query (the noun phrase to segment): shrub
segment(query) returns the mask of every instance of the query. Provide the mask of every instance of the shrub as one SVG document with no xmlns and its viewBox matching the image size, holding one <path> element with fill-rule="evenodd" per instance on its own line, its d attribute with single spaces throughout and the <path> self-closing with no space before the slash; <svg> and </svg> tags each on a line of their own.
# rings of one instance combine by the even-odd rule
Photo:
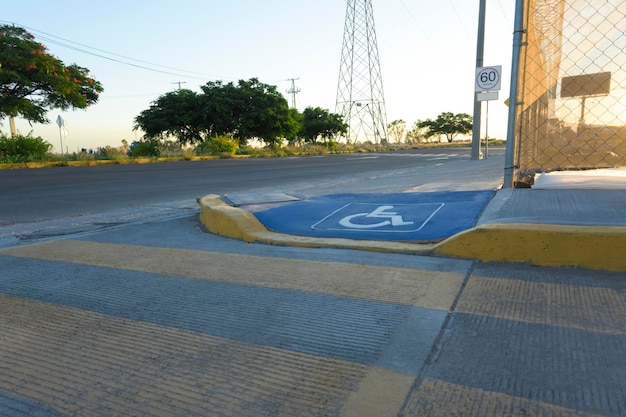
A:
<svg viewBox="0 0 626 417">
<path fill-rule="evenodd" d="M 195 151 L 192 149 L 183 149 L 182 153 L 183 157 L 184 160 L 188 161 L 193 160 L 193 159 L 195 155 Z"/>
<path fill-rule="evenodd" d="M 161 152 L 159 145 L 159 141 L 155 139 L 144 139 L 140 141 L 133 141 L 129 148 L 129 153 L 131 157 L 159 157 Z"/>
<path fill-rule="evenodd" d="M 72 159 L 76 161 L 95 161 L 95 155 L 92 153 L 87 152 L 84 148 L 80 153 L 75 153 L 72 155 Z"/>
<path fill-rule="evenodd" d="M 101 159 L 121 162 L 127 158 L 126 151 L 124 147 L 119 147 L 115 148 L 110 146 L 101 147 L 96 150 L 95 155 L 95 159 Z"/>
<path fill-rule="evenodd" d="M 237 141 L 227 136 L 218 136 L 208 139 L 201 143 L 196 147 L 196 153 L 201 156 L 204 155 L 232 155 L 236 153 L 239 145 Z"/>
<path fill-rule="evenodd" d="M 183 154 L 183 150 L 181 144 L 177 142 L 169 140 L 165 140 L 159 143 L 160 155 L 158 156 L 165 157 L 179 157 Z"/>
<path fill-rule="evenodd" d="M 0 133 L 0 160 L 7 162 L 17 162 L 40 161 L 44 159 L 48 155 L 52 148 L 51 144 L 45 141 L 40 137 L 33 137 L 31 133 L 25 136 L 23 135 L 7 136 L 4 134 Z"/>
</svg>

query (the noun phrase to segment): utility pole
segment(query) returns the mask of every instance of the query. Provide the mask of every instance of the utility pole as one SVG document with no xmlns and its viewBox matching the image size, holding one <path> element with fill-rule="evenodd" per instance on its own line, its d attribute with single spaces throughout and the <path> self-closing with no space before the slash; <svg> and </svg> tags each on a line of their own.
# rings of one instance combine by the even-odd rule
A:
<svg viewBox="0 0 626 417">
<path fill-rule="evenodd" d="M 474 96 L 473 127 L 472 134 L 471 160 L 476 160 L 481 159 L 480 150 L 481 115 L 482 102 L 478 101 L 477 93 L 475 91 Z M 486 6 L 486 0 L 480 0 L 478 30 L 476 64 L 476 68 L 479 68 L 483 66 L 484 51 L 485 16 Z"/>
<path fill-rule="evenodd" d="M 372 0 L 348 0 L 344 30 L 336 104 L 336 112 L 344 117 L 344 121 L 348 126 L 347 141 L 353 143 L 359 141 L 371 141 L 377 144 L 387 140 L 386 113 L 380 64 L 373 17 Z"/>
<path fill-rule="evenodd" d="M 176 82 L 171 83 L 174 84 L 178 84 L 178 90 L 181 90 L 181 84 L 186 84 L 186 82 L 178 81 Z"/>
<path fill-rule="evenodd" d="M 291 95 L 291 107 L 295 109 L 296 107 L 296 94 L 300 92 L 301 91 L 300 87 L 296 88 L 295 83 L 296 80 L 299 80 L 299 78 L 292 78 L 287 80 L 287 81 L 291 81 L 291 86 L 286 92 Z"/>
</svg>

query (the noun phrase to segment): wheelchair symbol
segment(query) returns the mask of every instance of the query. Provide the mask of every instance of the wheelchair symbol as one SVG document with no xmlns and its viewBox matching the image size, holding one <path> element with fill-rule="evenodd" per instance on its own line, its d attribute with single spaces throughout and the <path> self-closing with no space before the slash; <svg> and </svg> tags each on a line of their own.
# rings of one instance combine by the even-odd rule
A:
<svg viewBox="0 0 626 417">
<path fill-rule="evenodd" d="M 385 206 L 380 206 L 370 213 L 358 213 L 347 216 L 338 221 L 340 225 L 347 228 L 362 229 L 369 229 L 382 227 L 390 225 L 394 227 L 401 226 L 405 226 L 414 224 L 414 221 L 404 221 L 401 215 L 394 211 L 386 211 L 395 208 L 391 205 L 383 205 Z M 357 219 L 363 220 L 372 219 L 388 219 L 377 223 L 358 222 L 356 223 L 352 221 Z"/>
</svg>

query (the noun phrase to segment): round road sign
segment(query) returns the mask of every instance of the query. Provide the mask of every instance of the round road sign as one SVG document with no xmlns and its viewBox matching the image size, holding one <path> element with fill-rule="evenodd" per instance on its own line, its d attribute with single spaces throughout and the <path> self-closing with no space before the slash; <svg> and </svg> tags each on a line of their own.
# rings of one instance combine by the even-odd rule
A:
<svg viewBox="0 0 626 417">
<path fill-rule="evenodd" d="M 478 67 L 476 70 L 476 92 L 493 91 L 499 91 L 501 84 L 501 66 L 495 66 L 491 67 Z"/>
</svg>

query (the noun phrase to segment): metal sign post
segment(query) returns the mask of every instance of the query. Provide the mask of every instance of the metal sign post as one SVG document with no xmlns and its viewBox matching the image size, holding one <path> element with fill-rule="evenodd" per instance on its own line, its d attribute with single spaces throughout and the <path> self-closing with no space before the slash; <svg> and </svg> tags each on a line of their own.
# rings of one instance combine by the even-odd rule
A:
<svg viewBox="0 0 626 417">
<path fill-rule="evenodd" d="M 476 95 L 476 100 L 479 106 L 483 100 L 487 102 L 486 108 L 485 133 L 485 150 L 484 157 L 488 157 L 488 105 L 489 101 L 498 99 L 498 92 L 501 87 L 501 66 L 494 66 L 492 67 L 480 67 L 476 69 L 476 83 L 475 87 Z"/>
<path fill-rule="evenodd" d="M 498 99 L 499 93 L 496 91 L 492 92 L 477 93 L 477 101 L 479 102 L 486 101 L 485 127 L 485 150 L 484 157 L 487 158 L 488 154 L 488 129 L 489 107 L 489 101 Z"/>
</svg>

